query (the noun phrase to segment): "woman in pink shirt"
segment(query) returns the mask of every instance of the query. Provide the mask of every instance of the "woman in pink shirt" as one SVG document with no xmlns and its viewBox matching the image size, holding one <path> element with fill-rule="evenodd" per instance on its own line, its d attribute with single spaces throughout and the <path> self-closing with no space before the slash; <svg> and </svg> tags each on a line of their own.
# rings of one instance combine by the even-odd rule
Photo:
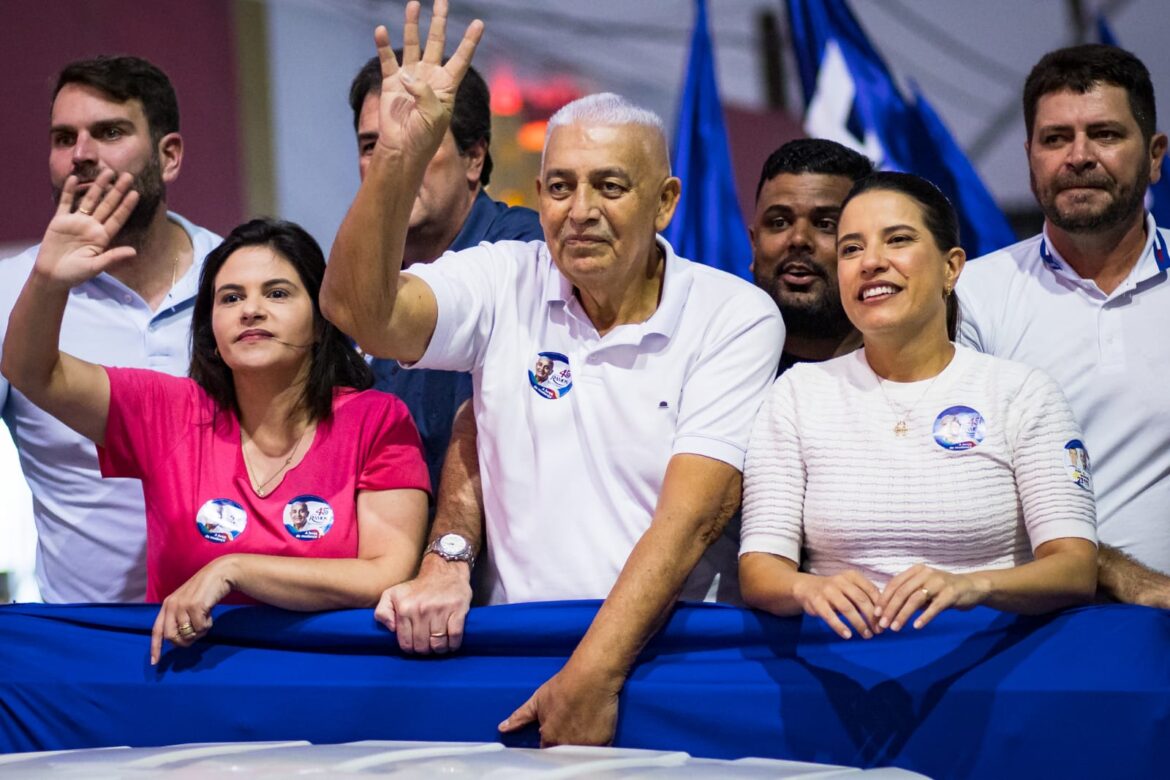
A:
<svg viewBox="0 0 1170 780">
<path fill-rule="evenodd" d="M 321 316 L 317 298 L 326 264 L 313 237 L 292 223 L 258 220 L 237 227 L 205 261 L 193 312 L 190 379 L 147 370 L 101 367 L 60 352 L 57 341 L 70 289 L 133 254 L 135 249 L 112 244 L 137 202 L 130 175 L 106 171 L 78 198 L 76 177 L 69 177 L 31 275 L 12 312 L 2 367 L 10 382 L 33 402 L 97 443 L 103 476 L 140 478 L 146 503 L 148 600 L 162 602 L 152 637 L 151 663 L 157 663 L 163 638 L 186 647 L 211 629 L 211 608 L 221 601 L 258 601 L 293 610 L 373 607 L 384 589 L 413 576 L 424 540 L 429 483 L 417 432 L 404 405 L 395 396 L 371 390 L 371 372 L 341 332 Z"/>
</svg>

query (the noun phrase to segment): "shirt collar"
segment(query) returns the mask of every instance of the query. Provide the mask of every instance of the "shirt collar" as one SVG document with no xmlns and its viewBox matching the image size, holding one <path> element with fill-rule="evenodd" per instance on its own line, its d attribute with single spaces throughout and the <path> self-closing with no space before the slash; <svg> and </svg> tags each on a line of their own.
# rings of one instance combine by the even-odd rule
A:
<svg viewBox="0 0 1170 780">
<path fill-rule="evenodd" d="M 664 254 L 664 268 L 662 289 L 658 306 L 653 314 L 644 322 L 629 328 L 623 327 L 616 329 L 611 335 L 615 335 L 615 341 L 640 340 L 643 335 L 658 334 L 669 337 L 676 331 L 693 281 L 693 273 L 688 260 L 679 257 L 666 239 L 658 234 L 655 241 Z M 548 305 L 558 304 L 563 306 L 574 300 L 573 285 L 561 272 L 552 258 L 548 245 L 544 244 L 541 251 L 548 255 L 549 273 L 544 286 L 544 298 Z M 629 331 L 629 337 L 617 337 L 618 331 Z"/>
<path fill-rule="evenodd" d="M 1138 283 L 1166 271 L 1166 267 L 1170 262 L 1170 253 L 1167 248 L 1167 243 L 1159 232 L 1153 214 L 1145 212 L 1146 237 L 1144 246 L 1138 260 L 1125 281 L 1114 291 L 1113 295 L 1133 288 Z M 1044 226 L 1039 249 L 1042 262 L 1052 272 L 1080 284 L 1091 284 L 1091 280 L 1085 280 L 1071 267 L 1054 246 L 1049 235 L 1047 221 Z"/>
<path fill-rule="evenodd" d="M 165 303 L 154 313 L 154 317 L 160 317 L 177 308 L 184 308 L 187 304 L 192 303 L 196 293 L 207 251 L 201 251 L 198 230 L 190 221 L 175 212 L 167 211 L 167 218 L 177 224 L 185 231 L 191 244 L 193 253 L 192 264 L 183 276 L 177 279 L 172 291 L 172 299 Z M 95 290 L 105 286 L 111 287 L 121 293 L 134 291 L 112 275 L 104 271 L 78 287 L 93 285 Z"/>
</svg>

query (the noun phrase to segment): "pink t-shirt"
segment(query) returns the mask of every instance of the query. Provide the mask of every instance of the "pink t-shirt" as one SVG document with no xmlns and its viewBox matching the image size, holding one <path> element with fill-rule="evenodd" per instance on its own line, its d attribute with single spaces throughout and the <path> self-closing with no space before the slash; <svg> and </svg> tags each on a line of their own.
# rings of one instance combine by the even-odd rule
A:
<svg viewBox="0 0 1170 780">
<path fill-rule="evenodd" d="M 225 554 L 241 553 L 320 558 L 356 557 L 358 553 L 357 493 L 368 490 L 410 489 L 431 490 L 418 433 L 403 402 L 381 391 L 337 390 L 331 418 L 320 422 L 305 457 L 261 497 L 253 491 L 242 456 L 240 426 L 235 414 L 218 410 L 213 400 L 192 380 L 141 369 L 108 368 L 111 396 L 104 447 L 97 448 L 103 476 L 142 479 L 147 525 L 147 601 L 160 602 L 210 561 Z M 239 593 L 224 601 L 239 603 L 251 601 Z"/>
</svg>

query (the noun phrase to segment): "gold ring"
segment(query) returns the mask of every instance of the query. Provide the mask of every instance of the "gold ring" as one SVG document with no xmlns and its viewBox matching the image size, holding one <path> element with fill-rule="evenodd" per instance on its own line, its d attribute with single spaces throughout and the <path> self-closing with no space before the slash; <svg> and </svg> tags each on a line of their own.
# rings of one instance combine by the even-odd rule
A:
<svg viewBox="0 0 1170 780">
<path fill-rule="evenodd" d="M 77 210 L 81 213 L 87 216 L 93 216 L 93 210 L 87 210 L 84 208 L 79 206 Z"/>
<path fill-rule="evenodd" d="M 197 633 L 197 632 L 193 627 L 191 623 L 186 623 L 177 627 L 178 633 L 184 636 L 193 635 Z"/>
<path fill-rule="evenodd" d="M 440 633 L 431 633 L 430 636 L 432 639 L 437 638 L 442 638 L 447 636 L 448 635 L 445 631 Z"/>
<path fill-rule="evenodd" d="M 930 600 L 931 594 L 928 588 L 924 587 L 920 589 L 926 600 Z"/>
</svg>

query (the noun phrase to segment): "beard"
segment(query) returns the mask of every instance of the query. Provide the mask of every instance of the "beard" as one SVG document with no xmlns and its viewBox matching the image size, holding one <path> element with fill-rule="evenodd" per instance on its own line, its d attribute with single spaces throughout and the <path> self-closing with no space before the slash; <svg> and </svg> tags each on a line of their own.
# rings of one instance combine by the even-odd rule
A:
<svg viewBox="0 0 1170 780">
<path fill-rule="evenodd" d="M 1131 185 L 1120 184 L 1101 171 L 1091 171 L 1082 175 L 1069 174 L 1056 177 L 1045 192 L 1039 191 L 1034 174 L 1030 173 L 1031 187 L 1045 217 L 1053 225 L 1068 233 L 1077 234 L 1091 234 L 1105 231 L 1126 223 L 1144 207 L 1144 201 L 1150 179 L 1150 162 L 1146 158 Z M 1061 191 L 1076 187 L 1091 187 L 1110 192 L 1113 196 L 1112 201 L 1094 211 L 1080 210 L 1072 213 L 1062 212 L 1055 202 Z"/>
<path fill-rule="evenodd" d="M 756 283 L 770 295 L 780 309 L 787 334 L 803 338 L 836 338 L 845 336 L 854 328 L 848 319 L 841 302 L 838 286 L 821 265 L 816 262 L 809 253 L 795 253 L 787 256 L 779 263 L 770 278 L 756 278 Z M 808 292 L 794 293 L 780 277 L 792 266 L 798 266 L 811 274 Z M 814 290 L 818 279 L 820 283 L 819 288 Z"/>
<path fill-rule="evenodd" d="M 166 197 L 166 188 L 161 176 L 161 162 L 157 154 L 153 154 L 142 171 L 133 176 L 132 189 L 139 193 L 138 203 L 114 240 L 120 245 L 135 245 L 145 233 L 158 209 Z M 100 172 L 100 168 L 95 162 L 76 166 L 71 173 L 83 182 L 91 182 L 96 179 Z M 52 190 L 54 202 L 59 204 L 63 188 L 54 186 Z M 76 211 L 81 199 L 77 196 L 72 210 Z"/>
</svg>

